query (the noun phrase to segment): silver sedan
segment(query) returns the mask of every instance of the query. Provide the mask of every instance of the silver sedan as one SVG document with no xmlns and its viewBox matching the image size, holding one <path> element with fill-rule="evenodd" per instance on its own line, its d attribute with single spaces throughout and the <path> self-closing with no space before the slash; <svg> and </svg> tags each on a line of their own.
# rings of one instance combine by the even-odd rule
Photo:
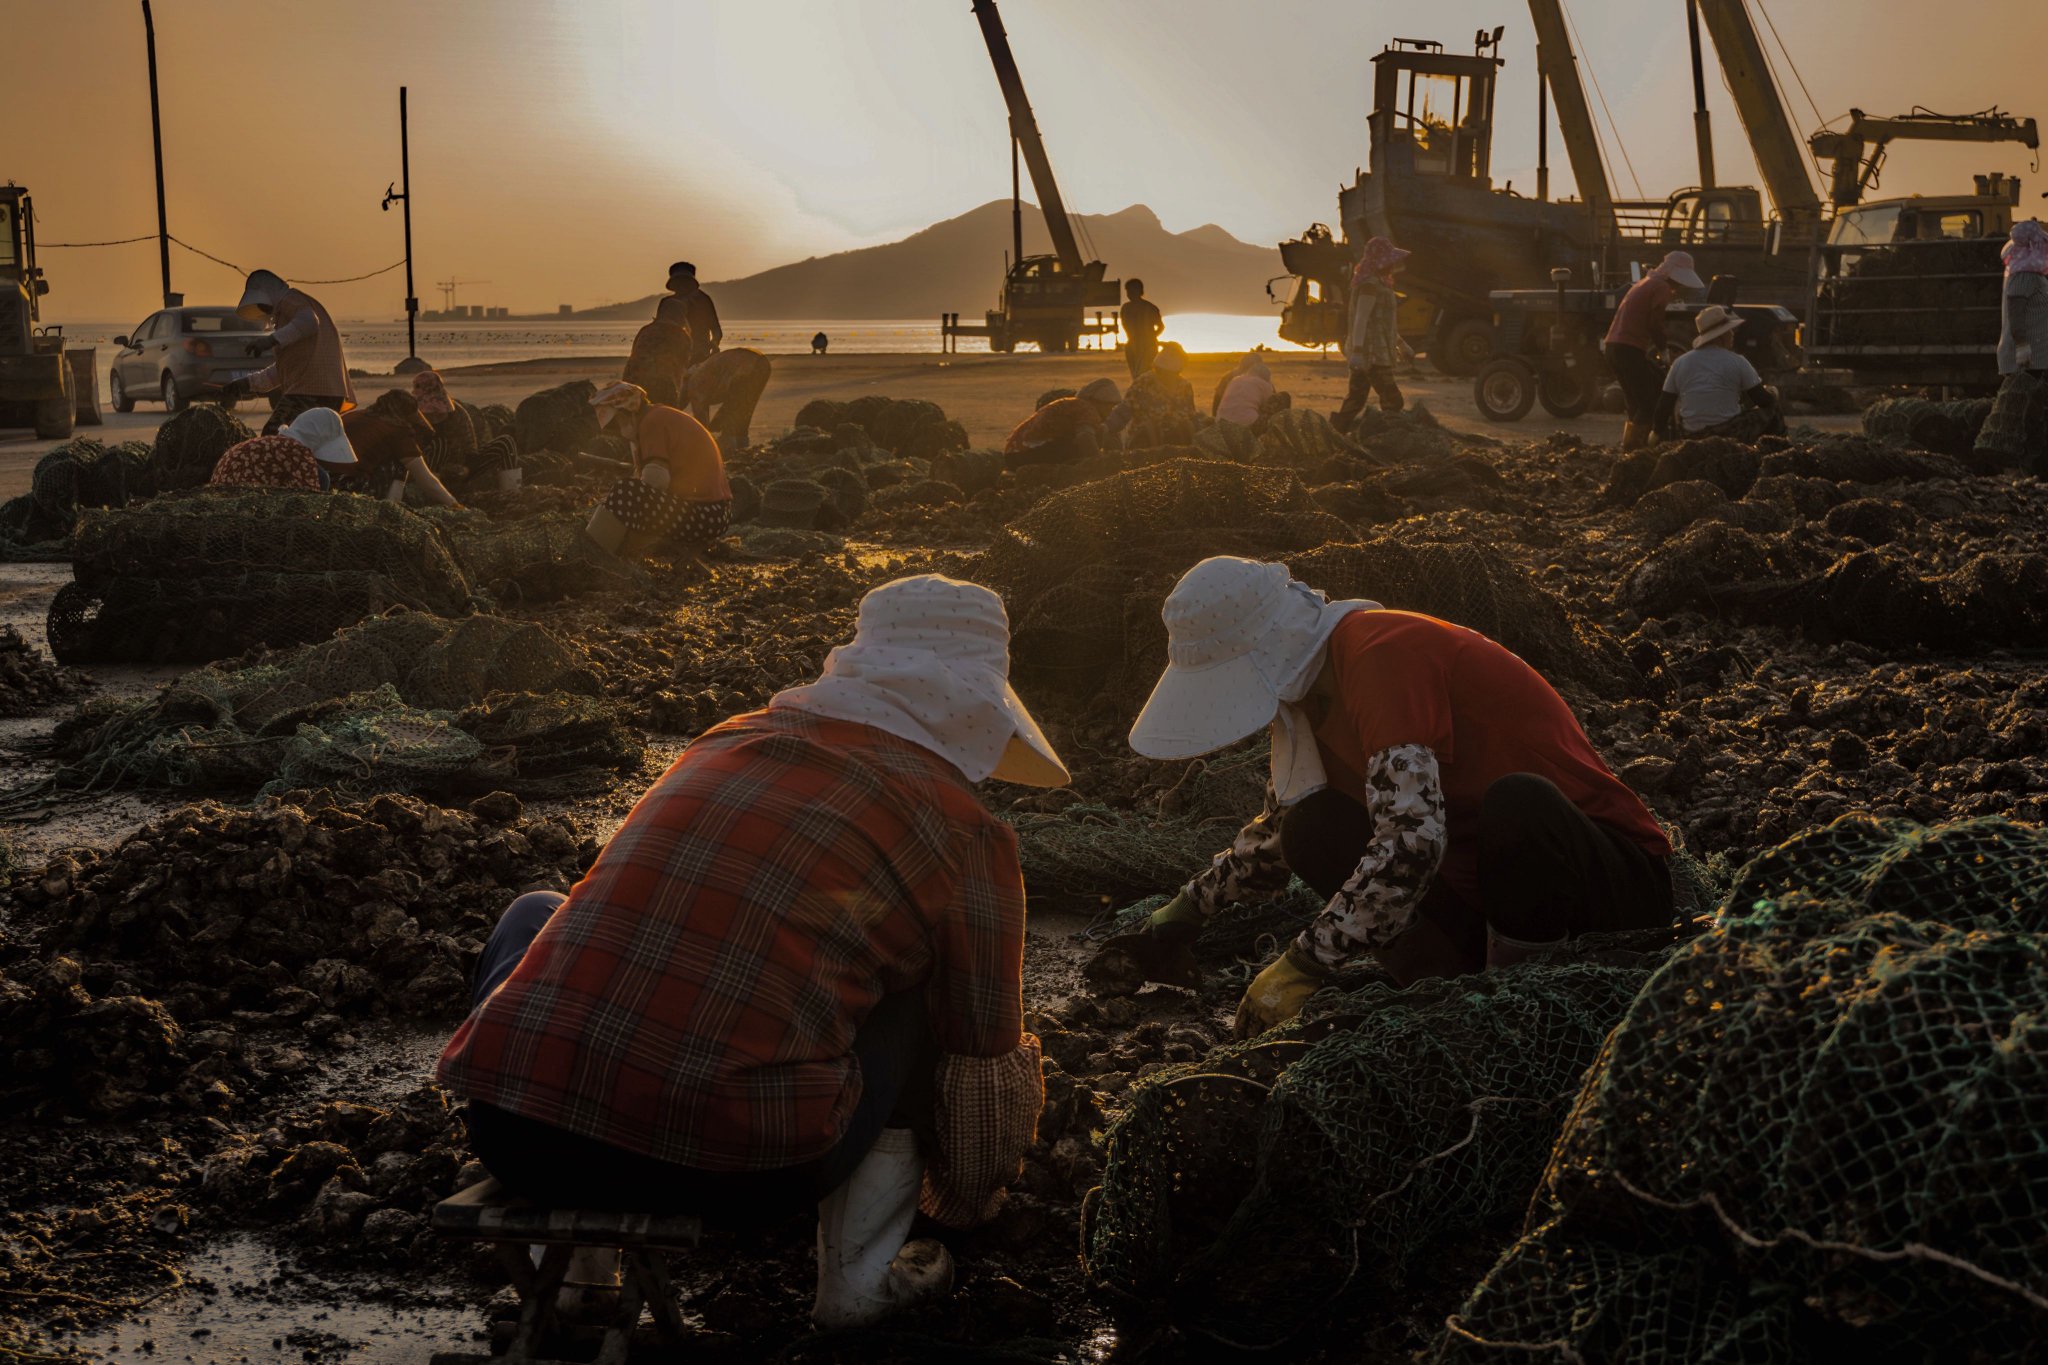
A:
<svg viewBox="0 0 2048 1365">
<path fill-rule="evenodd" d="M 256 372 L 268 364 L 267 353 L 272 343 L 265 323 L 244 321 L 231 306 L 201 307 L 168 308 L 148 316 L 131 334 L 115 338 L 116 351 L 109 378 L 109 398 L 116 412 L 130 412 L 138 401 L 162 402 L 168 412 L 176 412 L 209 385 L 220 385 Z"/>
</svg>

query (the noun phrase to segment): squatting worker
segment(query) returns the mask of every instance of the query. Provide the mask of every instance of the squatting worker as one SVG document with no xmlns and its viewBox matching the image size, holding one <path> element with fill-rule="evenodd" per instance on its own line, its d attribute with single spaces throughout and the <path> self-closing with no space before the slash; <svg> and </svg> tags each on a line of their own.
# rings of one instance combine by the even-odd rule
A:
<svg viewBox="0 0 2048 1365">
<path fill-rule="evenodd" d="M 722 450 L 732 453 L 748 445 L 752 418 L 773 369 L 766 355 L 749 346 L 720 351 L 691 367 L 683 380 L 683 398 L 692 414 L 716 434 Z"/>
<path fill-rule="evenodd" d="M 693 554 L 723 538 L 730 526 L 732 493 L 716 438 L 695 418 L 675 408 L 651 403 L 637 386 L 617 382 L 591 397 L 601 428 L 628 441 L 633 449 L 635 477 L 616 483 L 587 525 L 586 534 L 608 553 L 636 559 L 665 541 Z"/>
<path fill-rule="evenodd" d="M 426 447 L 434 441 L 434 428 L 422 413 L 418 402 L 408 390 L 389 390 L 366 407 L 355 409 L 339 417 L 360 463 L 341 481 L 342 488 L 403 503 L 408 486 L 414 487 L 427 502 L 448 508 L 460 505 L 427 462 Z"/>
<path fill-rule="evenodd" d="M 687 303 L 671 295 L 658 303 L 655 317 L 636 333 L 622 376 L 624 381 L 642 388 L 652 402 L 669 406 L 681 404 L 683 378 L 691 363 L 692 337 L 687 321 Z"/>
<path fill-rule="evenodd" d="M 1331 423 L 1340 432 L 1347 432 L 1371 394 L 1377 395 L 1382 412 L 1398 413 L 1405 408 L 1405 398 L 1395 378 L 1395 367 L 1400 363 L 1402 346 L 1398 333 L 1399 297 L 1394 288 L 1394 277 L 1412 254 L 1378 235 L 1367 242 L 1352 276 L 1349 325 L 1344 350 L 1349 367 L 1347 393 Z"/>
<path fill-rule="evenodd" d="M 477 1157 L 510 1188 L 551 1205 L 699 1214 L 716 1223 L 773 1224 L 816 1203 L 816 1323 L 827 1328 L 867 1324 L 951 1280 L 951 1259 L 936 1242 L 904 1243 L 915 1212 L 962 1227 L 991 1217 L 1033 1137 L 1043 1098 L 1039 1041 L 1023 1029 L 1021 980 L 1025 909 L 1016 835 L 978 801 L 973 785 L 991 778 L 1043 787 L 1064 786 L 1069 775 L 1008 683 L 1008 624 L 997 595 L 972 583 L 925 575 L 884 584 L 861 600 L 854 639 L 831 653 L 820 678 L 705 732 L 644 796 L 568 898 L 541 892 L 515 901 L 479 959 L 474 1010 L 443 1052 L 438 1080 L 470 1101 L 469 1134 Z"/>
<path fill-rule="evenodd" d="M 1123 398 L 1114 381 L 1104 378 L 1092 381 L 1073 396 L 1057 399 L 1044 405 L 1017 426 L 1004 443 L 1004 463 L 1009 468 L 1048 463 L 1068 463 L 1094 457 L 1099 452 L 1103 427 Z"/>
<path fill-rule="evenodd" d="M 722 329 L 714 301 L 698 284 L 695 265 L 687 261 L 674 263 L 670 268 L 667 284 L 670 295 L 680 301 L 684 311 L 683 321 L 690 331 L 692 340 L 689 364 L 696 365 L 719 349 L 722 341 Z"/>
<path fill-rule="evenodd" d="M 1751 363 L 1734 349 L 1742 318 L 1720 305 L 1711 305 L 1700 312 L 1695 321 L 1697 336 L 1690 351 L 1675 360 L 1666 373 L 1654 424 L 1659 431 L 1670 430 L 1675 416 L 1678 432 L 1689 437 L 1720 436 L 1750 444 L 1764 435 L 1783 434 L 1788 427 L 1773 395 Z"/>
<path fill-rule="evenodd" d="M 450 480 L 477 481 L 493 475 L 498 491 L 515 491 L 523 483 L 516 442 L 512 436 L 480 437 L 471 413 L 448 395 L 443 377 L 431 369 L 415 372 L 410 386 L 421 416 L 429 423 L 434 434 L 425 446 L 428 468 L 446 485 Z"/>
<path fill-rule="evenodd" d="M 1291 578 L 1284 565 L 1221 557 L 1201 561 L 1180 580 L 1164 604 L 1170 663 L 1130 733 L 1135 751 L 1154 759 L 1192 759 L 1272 727 L 1272 772 L 1264 811 L 1137 934 L 1111 942 L 1147 968 L 1173 963 L 1207 916 L 1232 903 L 1272 898 L 1296 875 L 1328 900 L 1325 910 L 1252 983 L 1239 1007 L 1237 1030 L 1247 1037 L 1294 1016 L 1330 973 L 1369 953 L 1400 983 L 1512 964 L 1578 933 L 1669 925 L 1674 911 L 1666 838 L 1647 808 L 1599 759 L 1563 699 L 1521 658 L 1478 633 L 1431 617 L 1354 601 L 1333 602 Z"/>
<path fill-rule="evenodd" d="M 1159 350 L 1150 369 L 1135 378 L 1105 424 L 1107 431 L 1123 433 L 1126 450 L 1189 445 L 1194 439 L 1196 413 L 1192 386 L 1182 374 L 1187 360 L 1183 347 L 1177 342 L 1166 342 Z"/>
<path fill-rule="evenodd" d="M 221 396 L 231 402 L 254 393 L 273 394 L 273 410 L 262 434 L 273 434 L 304 411 L 315 406 L 345 412 L 356 403 L 341 336 L 325 306 L 269 270 L 251 271 L 236 312 L 246 321 L 272 323 L 271 332 L 253 344 L 275 349 L 272 365 L 221 387 Z"/>
<path fill-rule="evenodd" d="M 1689 253 L 1677 251 L 1667 254 L 1657 267 L 1632 286 L 1620 303 L 1602 347 L 1608 364 L 1624 394 L 1627 411 L 1622 447 L 1625 453 L 1641 448 L 1651 440 L 1663 377 L 1655 360 L 1665 345 L 1665 316 L 1668 306 L 1679 299 L 1683 291 L 1697 291 L 1705 287 Z"/>
<path fill-rule="evenodd" d="M 2003 382 L 1974 448 L 1992 467 L 2005 467 L 2040 474 L 2048 464 L 2048 334 L 2048 231 L 2039 220 L 2016 222 L 2002 251 L 2005 270 L 2002 298 L 2002 328 L 1996 357 Z"/>
<path fill-rule="evenodd" d="M 258 436 L 229 447 L 216 462 L 208 484 L 219 487 L 250 487 L 321 492 L 330 491 L 332 477 L 348 473 L 358 463 L 339 414 L 327 408 L 309 409 L 274 435 Z"/>
<path fill-rule="evenodd" d="M 1276 392 L 1271 373 L 1260 353 L 1255 351 L 1247 354 L 1236 369 L 1220 383 L 1212 401 L 1212 413 L 1217 423 L 1229 423 L 1249 429 L 1255 427 L 1267 414 L 1267 409 Z"/>
<path fill-rule="evenodd" d="M 1145 297 L 1145 287 L 1142 280 L 1134 278 L 1126 282 L 1127 299 L 1120 309 L 1119 319 L 1125 338 L 1124 353 L 1130 378 L 1134 380 L 1151 369 L 1159 347 L 1159 338 L 1163 330 L 1163 316 L 1159 308 Z"/>
</svg>

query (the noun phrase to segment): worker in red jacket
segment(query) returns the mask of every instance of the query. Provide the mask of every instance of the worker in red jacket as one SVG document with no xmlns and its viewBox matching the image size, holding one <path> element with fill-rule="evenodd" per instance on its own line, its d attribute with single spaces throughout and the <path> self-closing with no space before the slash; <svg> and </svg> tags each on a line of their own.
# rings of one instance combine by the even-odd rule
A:
<svg viewBox="0 0 2048 1365">
<path fill-rule="evenodd" d="M 1691 254 L 1674 250 L 1627 292 L 1617 310 L 1603 344 L 1603 352 L 1625 398 L 1628 415 L 1621 449 L 1627 454 L 1650 442 L 1664 377 L 1655 359 L 1665 347 L 1665 317 L 1668 307 L 1687 292 L 1705 288 Z"/>
<path fill-rule="evenodd" d="M 1105 944 L 1151 974 L 1189 965 L 1185 950 L 1206 917 L 1233 903 L 1271 899 L 1297 876 L 1327 900 L 1325 909 L 1250 986 L 1238 1010 L 1237 1030 L 1246 1037 L 1291 1018 L 1333 972 L 1369 955 L 1400 982 L 1515 964 L 1578 933 L 1669 925 L 1674 912 L 1668 841 L 1650 811 L 1600 760 L 1564 701 L 1533 669 L 1504 647 L 1462 626 L 1364 601 L 1332 602 L 1292 579 L 1284 565 L 1221 557 L 1204 560 L 1183 577 L 1164 603 L 1170 663 L 1130 733 L 1134 750 L 1151 759 L 1192 759 L 1272 727 L 1272 775 L 1264 811 L 1138 933 Z"/>
<path fill-rule="evenodd" d="M 768 1224 L 815 1203 L 818 1216 L 815 1321 L 826 1328 L 866 1324 L 951 1283 L 951 1260 L 937 1242 L 904 1243 L 915 1212 L 961 1227 L 989 1219 L 1034 1136 L 1043 1096 L 1039 1042 L 1023 1028 L 1021 980 L 1025 908 L 1016 836 L 974 794 L 984 779 L 1060 787 L 1068 774 L 1008 682 L 1008 625 L 999 597 L 974 584 L 928 575 L 889 582 L 862 599 L 854 640 L 831 653 L 821 678 L 700 735 L 640 802 L 570 894 L 522 896 L 500 924 L 479 963 L 473 1011 L 443 1052 L 438 1079 L 469 1102 L 469 1137 L 480 1160 L 512 1190 L 552 1206 L 694 1213 L 716 1222 Z"/>
</svg>

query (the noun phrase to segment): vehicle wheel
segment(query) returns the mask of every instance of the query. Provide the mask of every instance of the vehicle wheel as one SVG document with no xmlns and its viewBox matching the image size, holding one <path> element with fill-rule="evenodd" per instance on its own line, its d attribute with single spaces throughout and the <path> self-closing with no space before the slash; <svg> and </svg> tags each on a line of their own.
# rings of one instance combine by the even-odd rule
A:
<svg viewBox="0 0 2048 1365">
<path fill-rule="evenodd" d="M 1483 418 L 1498 423 L 1517 422 L 1527 415 L 1537 399 L 1537 379 L 1533 368 L 1519 357 L 1502 357 L 1486 364 L 1474 377 L 1474 400 Z"/>
<path fill-rule="evenodd" d="M 75 419 L 75 407 L 70 395 L 54 399 L 42 400 L 36 403 L 33 423 L 36 436 L 41 439 L 52 440 L 66 440 L 73 434 Z"/>
<path fill-rule="evenodd" d="M 168 371 L 162 375 L 160 387 L 161 399 L 167 414 L 174 414 L 182 410 L 184 403 L 173 377 Z"/>
<path fill-rule="evenodd" d="M 1428 349 L 1430 362 L 1443 374 L 1455 377 L 1476 376 L 1487 364 L 1493 353 L 1493 327 L 1486 318 L 1467 317 L 1440 326 L 1430 341 Z"/>
<path fill-rule="evenodd" d="M 1581 365 L 1568 369 L 1547 370 L 1539 378 L 1537 389 L 1538 400 L 1548 414 L 1561 419 L 1571 419 L 1582 415 L 1592 407 L 1597 391 L 1588 367 Z"/>
<path fill-rule="evenodd" d="M 121 413 L 133 412 L 136 402 L 127 392 L 117 369 L 110 371 L 109 382 L 109 392 L 111 404 L 115 411 Z"/>
</svg>

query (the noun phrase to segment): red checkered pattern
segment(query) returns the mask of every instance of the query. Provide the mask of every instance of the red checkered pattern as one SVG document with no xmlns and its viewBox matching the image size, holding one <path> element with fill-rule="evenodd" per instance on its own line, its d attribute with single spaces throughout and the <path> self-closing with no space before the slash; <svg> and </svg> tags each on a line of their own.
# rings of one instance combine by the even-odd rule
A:
<svg viewBox="0 0 2048 1365">
<path fill-rule="evenodd" d="M 1014 833 L 985 810 L 959 772 L 929 750 L 866 726 L 776 709 L 739 716 L 700 737 L 645 796 L 506 981 L 459 1029 L 440 1060 L 439 1080 L 461 1095 L 658 1159 L 710 1170 L 779 1169 L 818 1157 L 838 1140 L 861 1091 L 850 1047 L 857 1025 L 884 994 L 924 986 L 939 1048 L 961 1057 L 1003 1058 L 1023 1047 L 1021 984 L 1024 902 Z"/>
</svg>

